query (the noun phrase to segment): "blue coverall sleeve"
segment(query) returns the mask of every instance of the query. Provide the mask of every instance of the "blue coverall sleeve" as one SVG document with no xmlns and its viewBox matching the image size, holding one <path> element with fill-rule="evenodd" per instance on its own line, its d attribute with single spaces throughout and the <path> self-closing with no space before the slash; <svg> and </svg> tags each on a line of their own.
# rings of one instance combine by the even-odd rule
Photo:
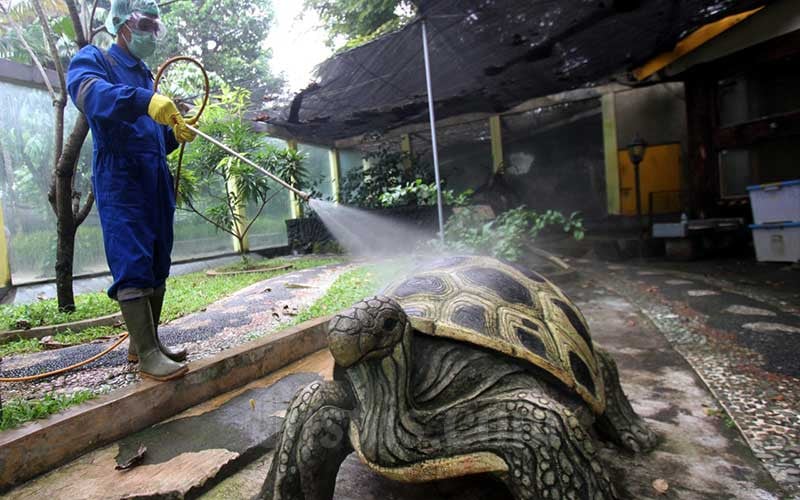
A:
<svg viewBox="0 0 800 500">
<path fill-rule="evenodd" d="M 162 124 L 162 128 L 164 137 L 165 150 L 167 155 L 179 147 L 179 144 L 171 127 Z"/>
<path fill-rule="evenodd" d="M 101 61 L 102 55 L 98 49 L 92 46 L 87 46 L 80 50 L 72 60 L 67 73 L 67 85 L 69 94 L 77 108 L 83 112 L 89 119 L 133 122 L 147 113 L 149 103 L 153 95 L 153 90 L 126 85 L 110 83 L 108 75 Z"/>
</svg>

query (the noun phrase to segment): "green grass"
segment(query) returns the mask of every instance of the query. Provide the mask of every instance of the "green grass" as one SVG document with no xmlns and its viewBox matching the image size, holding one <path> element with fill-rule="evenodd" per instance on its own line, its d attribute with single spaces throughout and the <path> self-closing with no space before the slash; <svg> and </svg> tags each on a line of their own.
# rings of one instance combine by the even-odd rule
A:
<svg viewBox="0 0 800 500">
<path fill-rule="evenodd" d="M 32 327 L 60 324 L 112 314 L 119 311 L 117 303 L 108 298 L 104 292 L 77 295 L 75 299 L 76 311 L 72 313 L 59 312 L 55 298 L 22 305 L 0 305 L 0 331 L 14 330 L 21 327 L 18 323 L 25 322 Z"/>
<path fill-rule="evenodd" d="M 326 293 L 309 307 L 303 310 L 290 322 L 286 324 L 284 328 L 295 325 L 307 320 L 333 314 L 349 307 L 361 300 L 376 294 L 383 285 L 396 277 L 399 272 L 408 265 L 402 261 L 398 261 L 392 264 L 384 263 L 380 265 L 370 265 L 362 266 L 344 273 L 336 279 Z"/>
<path fill-rule="evenodd" d="M 363 266 L 347 272 L 338 277 L 324 295 L 307 308 L 300 312 L 290 324 L 294 325 L 310 319 L 332 314 L 351 306 L 364 298 L 375 294 L 380 284 L 373 266 Z"/>
<path fill-rule="evenodd" d="M 42 419 L 71 407 L 92 399 L 97 396 L 94 392 L 87 390 L 81 390 L 67 395 L 51 393 L 45 395 L 42 399 L 32 400 L 14 399 L 3 401 L 2 414 L 0 418 L 0 431 L 11 429 L 19 426 L 26 422 L 37 419 Z"/>
<path fill-rule="evenodd" d="M 263 280 L 304 269 L 342 262 L 337 258 L 314 258 L 290 259 L 278 258 L 262 262 L 265 266 L 276 267 L 289 263 L 293 264 L 293 268 L 267 272 L 251 273 L 239 275 L 208 276 L 203 272 L 195 273 L 169 278 L 167 284 L 167 292 L 162 313 L 162 322 L 174 319 L 202 309 L 208 305 L 236 291 Z M 101 337 L 118 335 L 123 330 L 117 327 L 106 326 L 89 328 L 78 333 L 66 332 L 54 336 L 55 341 L 73 344 L 87 342 Z M 76 296 L 76 304 L 86 303 L 95 304 L 96 302 L 81 300 L 87 295 L 94 296 L 105 301 L 115 308 L 109 312 L 103 308 L 88 308 L 95 311 L 102 310 L 100 314 L 90 315 L 79 307 L 73 315 L 65 315 L 69 322 L 112 313 L 119 310 L 117 303 L 108 298 L 103 292 Z M 35 352 L 42 350 L 37 339 L 20 340 L 0 345 L 0 357 L 12 354 Z M 57 312 L 57 304 L 54 299 L 38 302 L 37 307 L 48 302 L 49 312 Z M 24 308 L 27 306 L 1 306 L 0 313 L 5 321 L 6 309 Z M 56 314 L 41 314 L 39 318 L 60 318 L 62 313 Z"/>
</svg>

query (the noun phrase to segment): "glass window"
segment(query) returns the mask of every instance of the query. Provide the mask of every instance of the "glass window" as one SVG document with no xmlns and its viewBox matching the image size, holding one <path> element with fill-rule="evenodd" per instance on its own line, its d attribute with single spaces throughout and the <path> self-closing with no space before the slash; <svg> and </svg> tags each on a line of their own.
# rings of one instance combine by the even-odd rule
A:
<svg viewBox="0 0 800 500">
<path fill-rule="evenodd" d="M 322 199 L 328 200 L 332 199 L 333 187 L 330 172 L 330 165 L 329 150 L 324 148 L 310 145 L 300 144 L 298 147 L 298 151 L 306 156 L 304 164 L 308 174 L 310 184 L 306 190 L 315 190 L 321 193 Z"/>
<path fill-rule="evenodd" d="M 172 256 L 173 261 L 214 255 L 222 253 L 227 253 L 233 250 L 231 236 L 205 220 L 191 210 L 183 203 L 179 202 L 175 215 L 174 238 Z M 219 193 L 224 193 L 223 181 L 220 176 L 215 175 L 205 180 L 193 201 L 193 206 L 203 214 L 210 206 L 219 204 L 223 201 L 215 195 Z"/>
<path fill-rule="evenodd" d="M 249 203 L 245 212 L 248 218 L 257 217 L 248 233 L 249 248 L 253 250 L 286 245 L 288 244 L 285 220 L 291 218 L 290 199 L 289 194 L 286 189 L 271 180 L 268 184 L 270 189 L 269 200 L 262 209 L 260 203 Z M 279 148 L 285 148 L 289 145 L 285 140 L 264 136 L 264 142 L 268 145 Z M 261 207 L 261 213 L 258 212 Z"/>
<path fill-rule="evenodd" d="M 719 94 L 719 117 L 721 126 L 728 126 L 759 119 L 788 112 L 800 110 L 800 68 L 795 62 L 777 67 L 762 68 L 755 72 L 743 74 L 721 80 L 717 83 Z"/>
<path fill-rule="evenodd" d="M 723 197 L 747 196 L 746 186 L 752 185 L 800 179 L 800 170 L 797 166 L 797 159 L 800 155 L 800 142 L 793 138 L 785 138 L 761 143 L 750 148 L 732 149 L 722 151 L 719 156 L 720 180 L 721 193 Z"/>
<path fill-rule="evenodd" d="M 56 219 L 47 198 L 52 174 L 54 149 L 52 127 L 55 112 L 50 97 L 44 89 L 26 87 L 0 81 L 0 156 L 0 197 L 2 201 L 8 239 L 12 280 L 16 283 L 24 283 L 33 280 L 54 278 L 57 241 Z M 107 269 L 99 223 L 95 215 L 90 215 L 76 233 L 74 267 L 75 274 L 103 271 Z M 75 181 L 75 191 L 82 193 L 81 202 L 85 202 L 86 196 L 90 189 L 90 177 L 92 144 L 89 136 L 80 154 Z M 78 112 L 70 103 L 65 111 L 65 137 L 71 130 Z"/>
<path fill-rule="evenodd" d="M 288 245 L 286 226 L 284 221 L 291 218 L 290 198 L 287 189 L 270 180 L 269 185 L 270 189 L 269 200 L 258 215 L 261 204 L 253 203 L 249 204 L 246 213 L 249 221 L 258 214 L 257 218 L 248 233 L 249 246 L 251 250 Z"/>
<path fill-rule="evenodd" d="M 345 179 L 348 174 L 355 169 L 363 169 L 363 161 L 361 152 L 357 150 L 340 150 L 339 153 L 340 179 Z"/>
</svg>

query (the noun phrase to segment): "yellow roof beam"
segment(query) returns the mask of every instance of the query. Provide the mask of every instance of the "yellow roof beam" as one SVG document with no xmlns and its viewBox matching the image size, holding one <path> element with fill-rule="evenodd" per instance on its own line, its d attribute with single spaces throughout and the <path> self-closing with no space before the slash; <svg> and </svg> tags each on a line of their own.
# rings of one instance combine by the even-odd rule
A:
<svg viewBox="0 0 800 500">
<path fill-rule="evenodd" d="M 755 9 L 727 17 L 715 22 L 704 25 L 677 43 L 672 51 L 662 53 L 633 71 L 634 77 L 640 81 L 649 77 L 724 32 L 743 21 L 764 8 L 763 6 Z"/>
</svg>

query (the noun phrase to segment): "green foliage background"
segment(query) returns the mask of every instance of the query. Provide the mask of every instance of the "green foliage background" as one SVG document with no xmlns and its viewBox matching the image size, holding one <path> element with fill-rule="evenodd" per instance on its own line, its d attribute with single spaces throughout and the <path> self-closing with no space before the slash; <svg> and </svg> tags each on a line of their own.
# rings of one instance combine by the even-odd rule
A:
<svg viewBox="0 0 800 500">
<path fill-rule="evenodd" d="M 268 35 L 274 21 L 274 12 L 271 0 L 181 0 L 163 7 L 162 17 L 168 28 L 167 35 L 160 43 L 155 53 L 148 61 L 152 67 L 175 55 L 189 55 L 198 58 L 210 72 L 214 73 L 233 87 L 245 87 L 254 92 L 256 98 L 260 98 L 264 93 L 277 93 L 282 87 L 283 81 L 270 70 L 271 49 L 262 44 Z"/>
<path fill-rule="evenodd" d="M 333 46 L 342 44 L 341 49 L 347 49 L 361 45 L 382 35 L 398 29 L 407 23 L 412 17 L 414 13 L 413 4 L 406 0 L 306 0 L 304 5 L 306 9 L 315 10 L 319 15 L 328 33 L 328 45 Z"/>
<path fill-rule="evenodd" d="M 526 245 L 530 244 L 543 232 L 557 233 L 561 231 L 580 241 L 584 236 L 583 220 L 579 212 L 574 212 L 567 217 L 560 212 L 553 210 L 538 212 L 521 206 L 506 211 L 493 219 L 486 217 L 486 212 L 479 207 L 464 207 L 456 210 L 444 226 L 445 240 L 444 246 L 438 239 L 429 241 L 428 246 L 444 251 L 463 253 L 488 255 L 512 261 L 516 261 L 523 257 Z"/>
</svg>

